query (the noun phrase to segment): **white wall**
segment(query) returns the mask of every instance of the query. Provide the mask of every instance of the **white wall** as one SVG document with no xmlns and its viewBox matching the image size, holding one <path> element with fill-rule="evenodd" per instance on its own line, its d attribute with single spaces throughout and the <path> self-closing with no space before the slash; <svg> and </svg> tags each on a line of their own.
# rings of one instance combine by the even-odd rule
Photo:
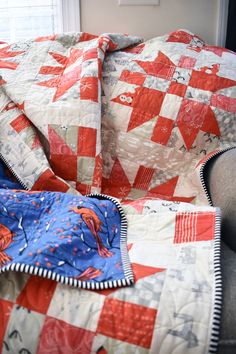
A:
<svg viewBox="0 0 236 354">
<path fill-rule="evenodd" d="M 218 15 L 218 0 L 160 0 L 160 6 L 118 6 L 118 0 L 81 0 L 81 30 L 89 33 L 98 34 L 106 32 L 120 32 L 138 35 L 146 39 L 167 33 L 181 28 L 188 29 L 204 38 L 210 44 L 216 44 L 216 34 Z"/>
</svg>

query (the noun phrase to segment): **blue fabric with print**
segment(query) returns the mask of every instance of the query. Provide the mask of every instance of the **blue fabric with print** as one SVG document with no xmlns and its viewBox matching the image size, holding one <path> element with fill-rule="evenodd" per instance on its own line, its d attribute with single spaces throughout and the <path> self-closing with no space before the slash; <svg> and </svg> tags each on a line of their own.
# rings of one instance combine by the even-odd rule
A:
<svg viewBox="0 0 236 354">
<path fill-rule="evenodd" d="M 16 179 L 9 169 L 1 159 L 0 162 L 0 188 L 9 189 L 24 189 Z"/>
<path fill-rule="evenodd" d="M 103 195 L 93 197 L 75 196 L 57 192 L 38 192 L 16 191 L 0 189 L 0 271 L 13 270 L 21 271 L 39 275 L 72 285 L 91 288 L 99 288 L 128 285 L 134 282 L 128 258 L 126 243 L 126 221 L 122 210 L 117 201 Z"/>
</svg>

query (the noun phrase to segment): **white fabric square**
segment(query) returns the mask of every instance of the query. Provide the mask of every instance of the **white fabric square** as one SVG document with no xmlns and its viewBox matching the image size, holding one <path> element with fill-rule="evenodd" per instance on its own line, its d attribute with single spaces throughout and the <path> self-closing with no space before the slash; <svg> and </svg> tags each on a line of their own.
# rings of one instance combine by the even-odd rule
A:
<svg viewBox="0 0 236 354">
<path fill-rule="evenodd" d="M 106 296 L 98 294 L 94 292 L 81 289 L 73 288 L 60 284 L 57 287 L 47 313 L 49 317 L 50 316 L 55 318 L 60 319 L 72 325 L 88 330 L 92 331 L 96 331 L 97 325 L 104 302 Z"/>
<path fill-rule="evenodd" d="M 160 116 L 168 118 L 175 120 L 177 117 L 182 101 L 183 98 L 176 95 L 170 94 L 166 94 L 161 107 Z"/>
</svg>

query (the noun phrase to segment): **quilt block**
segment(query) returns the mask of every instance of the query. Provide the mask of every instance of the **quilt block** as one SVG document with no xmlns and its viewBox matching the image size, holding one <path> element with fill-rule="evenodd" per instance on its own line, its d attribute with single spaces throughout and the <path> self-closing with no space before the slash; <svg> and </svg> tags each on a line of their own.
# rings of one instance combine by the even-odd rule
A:
<svg viewBox="0 0 236 354">
<path fill-rule="evenodd" d="M 7 132 L 2 131 L 1 154 L 11 167 L 18 169 L 18 175 L 28 189 L 41 190 L 55 190 L 74 193 L 79 192 L 83 194 L 100 192 L 102 172 L 101 159 L 101 120 L 100 116 L 101 106 L 101 88 L 102 64 L 107 51 L 117 50 L 140 41 L 138 38 L 119 35 L 110 35 L 95 36 L 84 33 L 76 33 L 69 35 L 60 35 L 28 41 L 8 46 L 4 45 L 0 50 L 2 76 L 1 87 L 1 106 L 2 124 Z M 21 155 L 24 160 L 24 166 L 21 166 L 15 155 L 15 150 L 21 149 Z M 7 142 L 10 133 L 14 140 L 15 149 L 9 149 Z M 29 165 L 33 166 L 34 174 L 25 172 Z"/>
<path fill-rule="evenodd" d="M 149 40 L 143 45 L 138 45 L 139 50 L 125 50 L 109 54 L 104 62 L 103 81 L 104 94 L 103 101 L 102 133 L 103 139 L 103 157 L 106 162 L 103 169 L 103 191 L 120 198 L 133 199 L 146 196 L 152 196 L 204 204 L 206 200 L 198 192 L 197 188 L 192 182 L 194 168 L 201 158 L 218 148 L 225 148 L 235 144 L 235 96 L 236 78 L 235 53 L 223 48 L 206 45 L 204 41 L 197 36 L 187 31 L 180 30 L 171 34 Z M 116 183 L 115 175 L 119 175 L 120 186 Z"/>
</svg>

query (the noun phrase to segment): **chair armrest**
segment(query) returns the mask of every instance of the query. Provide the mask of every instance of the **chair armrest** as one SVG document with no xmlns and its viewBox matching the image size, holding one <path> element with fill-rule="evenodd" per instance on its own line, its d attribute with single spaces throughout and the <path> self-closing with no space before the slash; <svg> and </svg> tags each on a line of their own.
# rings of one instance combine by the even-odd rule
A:
<svg viewBox="0 0 236 354">
<path fill-rule="evenodd" d="M 206 185 L 210 194 L 213 205 L 221 208 L 222 214 L 222 238 L 227 245 L 236 252 L 236 147 L 235 149 L 229 150 L 211 159 L 205 168 L 204 174 Z"/>
</svg>

